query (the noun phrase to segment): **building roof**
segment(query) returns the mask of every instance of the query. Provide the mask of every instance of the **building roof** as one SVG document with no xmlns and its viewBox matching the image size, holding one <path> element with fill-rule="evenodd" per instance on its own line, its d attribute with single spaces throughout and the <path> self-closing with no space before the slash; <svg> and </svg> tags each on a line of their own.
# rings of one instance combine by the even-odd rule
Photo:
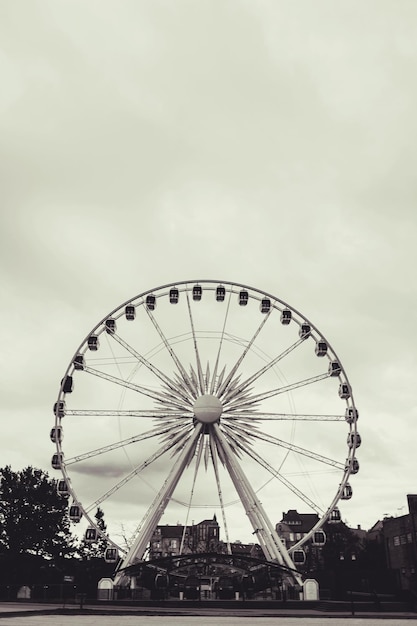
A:
<svg viewBox="0 0 417 626">
<path fill-rule="evenodd" d="M 180 525 L 167 525 L 163 526 L 158 526 L 156 530 L 160 530 L 160 536 L 166 538 L 181 538 L 184 530 L 184 526 Z M 189 526 L 187 530 L 189 531 Z"/>
<path fill-rule="evenodd" d="M 202 521 L 195 525 L 198 526 L 205 525 L 218 526 L 216 515 L 214 514 L 213 518 L 211 519 L 207 519 Z"/>
<path fill-rule="evenodd" d="M 296 509 L 291 509 L 287 513 L 283 512 L 282 521 L 278 524 L 286 525 L 289 531 L 294 532 L 301 532 L 305 533 L 310 531 L 315 525 L 319 520 L 319 516 L 314 513 L 298 513 Z"/>
</svg>

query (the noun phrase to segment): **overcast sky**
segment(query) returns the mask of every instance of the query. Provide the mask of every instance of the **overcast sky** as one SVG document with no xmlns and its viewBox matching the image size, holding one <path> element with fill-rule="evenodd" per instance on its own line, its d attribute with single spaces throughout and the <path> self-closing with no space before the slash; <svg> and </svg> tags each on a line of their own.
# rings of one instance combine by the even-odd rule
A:
<svg viewBox="0 0 417 626">
<path fill-rule="evenodd" d="M 416 419 L 417 342 L 415 332 L 417 246 L 416 185 L 417 5 L 414 0 L 210 0 L 4 0 L 0 4 L 1 305 L 1 467 L 10 463 L 15 470 L 28 464 L 50 470 L 52 409 L 63 373 L 80 342 L 107 313 L 133 296 L 164 283 L 207 277 L 239 282 L 270 292 L 298 309 L 324 333 L 340 356 L 354 390 L 363 445 L 357 453 L 362 469 L 352 480 L 354 498 L 343 506 L 342 515 L 351 524 L 368 528 L 385 514 L 405 514 L 406 493 L 417 493 Z"/>
</svg>

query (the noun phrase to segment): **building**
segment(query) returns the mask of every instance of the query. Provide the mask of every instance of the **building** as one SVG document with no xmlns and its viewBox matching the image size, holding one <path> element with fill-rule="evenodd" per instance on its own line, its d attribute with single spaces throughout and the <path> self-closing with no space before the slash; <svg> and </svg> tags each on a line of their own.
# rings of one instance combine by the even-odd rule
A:
<svg viewBox="0 0 417 626">
<path fill-rule="evenodd" d="M 205 552 L 216 551 L 220 540 L 219 526 L 215 514 L 212 519 L 204 520 L 197 524 L 193 524 L 185 527 L 181 524 L 171 525 L 161 525 L 157 526 L 151 538 L 150 545 L 150 559 L 172 556 L 180 554 L 187 554 L 195 552 Z"/>
<path fill-rule="evenodd" d="M 281 521 L 275 525 L 277 533 L 287 549 L 291 548 L 295 544 L 303 538 L 315 525 L 319 520 L 318 515 L 314 513 L 310 514 L 298 513 L 297 510 L 291 509 L 287 513 L 283 512 Z"/>
<path fill-rule="evenodd" d="M 409 513 L 398 517 L 391 517 L 383 519 L 383 525 L 382 532 L 385 549 L 386 560 L 388 569 L 393 571 L 398 588 L 403 591 L 417 591 L 416 577 L 417 563 L 417 539 L 416 535 L 417 527 L 417 495 L 407 495 Z"/>
</svg>

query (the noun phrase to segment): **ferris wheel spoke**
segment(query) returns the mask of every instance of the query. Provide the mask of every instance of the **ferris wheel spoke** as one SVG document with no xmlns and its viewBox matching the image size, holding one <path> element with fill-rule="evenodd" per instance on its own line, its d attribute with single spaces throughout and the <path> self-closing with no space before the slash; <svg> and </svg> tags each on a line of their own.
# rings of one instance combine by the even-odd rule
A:
<svg viewBox="0 0 417 626">
<path fill-rule="evenodd" d="M 153 373 L 167 388 L 172 394 L 179 396 L 177 400 L 188 402 L 189 400 L 189 394 L 185 394 L 179 386 L 158 368 L 155 366 L 148 360 L 139 353 L 129 344 L 116 333 L 109 335 L 123 347 L 143 365 Z"/>
<path fill-rule="evenodd" d="M 147 307 L 146 311 L 150 319 L 161 339 L 181 375 L 184 382 L 189 392 L 193 398 L 196 398 L 198 394 L 195 386 L 172 347 L 170 343 L 160 327 L 151 311 Z"/>
<path fill-rule="evenodd" d="M 213 375 L 211 381 L 211 385 L 210 392 L 212 395 L 215 391 L 215 388 L 220 386 L 222 382 L 224 374 L 224 369 L 221 375 L 217 380 L 217 374 L 219 366 L 220 358 L 225 336 L 225 331 L 230 309 L 230 305 L 231 301 L 232 292 L 230 289 L 225 313 L 223 321 L 219 344 L 218 346 L 214 369 Z"/>
<path fill-rule="evenodd" d="M 107 410 L 75 409 L 65 409 L 65 416 L 83 416 L 88 417 L 92 416 L 99 417 L 105 416 L 116 417 L 131 417 L 144 418 L 173 420 L 191 416 L 190 414 L 176 409 L 157 409 L 143 410 Z"/>
<path fill-rule="evenodd" d="M 184 424 L 179 427 L 177 423 L 173 424 L 169 423 L 146 432 L 93 450 L 74 456 L 65 460 L 65 465 L 67 466 L 107 453 L 140 441 L 148 439 L 178 432 L 179 428 L 185 429 L 190 426 Z"/>
<path fill-rule="evenodd" d="M 271 308 L 270 310 L 263 318 L 261 322 L 252 337 L 246 345 L 242 353 L 228 375 L 223 383 L 219 388 L 217 392 L 218 397 L 221 399 L 227 391 L 229 386 L 236 374 L 243 360 L 250 350 L 259 334 L 269 318 L 272 310 Z"/>
<path fill-rule="evenodd" d="M 198 385 L 200 394 L 205 394 L 205 384 L 204 379 L 199 352 L 196 337 L 195 330 L 191 307 L 190 304 L 189 293 L 187 290 L 186 297 L 189 317 L 192 335 L 197 368 L 198 380 Z"/>
<path fill-rule="evenodd" d="M 325 379 L 329 377 L 329 373 L 327 372 L 322 374 L 298 381 L 289 385 L 277 388 L 261 394 L 251 396 L 249 403 L 246 398 L 238 398 L 229 402 L 225 407 L 225 410 L 234 410 L 255 404 L 272 397 L 315 383 Z"/>
<path fill-rule="evenodd" d="M 188 432 L 188 436 L 181 433 L 176 439 L 167 443 L 160 448 L 147 459 L 139 465 L 137 466 L 122 479 L 106 492 L 99 498 L 84 510 L 88 513 L 94 510 L 107 499 L 119 490 L 136 476 L 140 476 L 141 472 L 162 456 L 174 448 L 178 446 L 179 440 L 185 438 L 185 444 L 189 441 L 193 433 Z"/>
<path fill-rule="evenodd" d="M 263 367 L 251 376 L 236 387 L 228 392 L 223 399 L 224 404 L 225 403 L 233 399 L 236 395 L 240 394 L 245 390 L 263 375 L 276 365 L 277 363 L 291 353 L 291 352 L 304 342 L 301 338 L 269 362 Z"/>
<path fill-rule="evenodd" d="M 130 389 L 153 399 L 160 403 L 176 408 L 185 409 L 184 405 L 179 404 L 177 398 L 167 393 L 162 393 L 154 391 L 146 387 L 140 386 L 131 382 L 92 368 L 88 366 L 85 366 L 83 371 L 116 384 Z"/>
<path fill-rule="evenodd" d="M 235 429 L 237 433 L 250 435 L 252 438 L 262 440 L 289 450 L 297 454 L 305 456 L 314 460 L 331 466 L 343 471 L 345 467 L 344 463 L 340 463 L 340 462 L 307 449 L 277 438 L 269 434 L 265 434 L 258 431 L 248 431 L 235 425 L 233 429 L 228 429 L 229 436 L 233 438 Z"/>
<path fill-rule="evenodd" d="M 251 421 L 259 423 L 266 421 L 295 421 L 334 422 L 345 421 L 345 415 L 330 414 L 309 414 L 287 413 L 273 413 L 254 411 L 239 411 L 231 410 L 230 413 L 226 410 L 222 413 L 222 420 L 226 420 L 231 422 L 236 421 L 240 422 L 242 420 L 250 422 Z"/>
<path fill-rule="evenodd" d="M 304 493 L 299 489 L 272 466 L 260 455 L 256 453 L 254 449 L 247 446 L 245 440 L 240 439 L 240 440 L 235 442 L 242 450 L 244 452 L 270 473 L 272 477 L 276 478 L 319 515 L 323 515 L 324 511 Z"/>
</svg>

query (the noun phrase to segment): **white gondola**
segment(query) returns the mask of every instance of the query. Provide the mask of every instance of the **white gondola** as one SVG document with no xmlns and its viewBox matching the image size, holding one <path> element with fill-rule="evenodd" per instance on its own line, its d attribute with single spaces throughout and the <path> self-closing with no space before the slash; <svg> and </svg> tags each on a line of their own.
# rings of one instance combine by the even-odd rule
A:
<svg viewBox="0 0 417 626">
<path fill-rule="evenodd" d="M 132 305 L 126 305 L 125 310 L 125 316 L 127 320 L 132 321 L 135 319 L 136 311 L 134 306 Z"/>
<path fill-rule="evenodd" d="M 57 483 L 57 493 L 60 495 L 67 495 L 69 494 L 69 490 L 67 482 L 65 479 L 59 479 Z"/>
<path fill-rule="evenodd" d="M 73 377 L 69 375 L 67 375 L 61 380 L 62 390 L 65 393 L 71 393 L 73 390 Z"/>
<path fill-rule="evenodd" d="M 81 508 L 77 503 L 73 503 L 69 508 L 69 516 L 70 520 L 74 522 L 78 522 L 81 520 L 82 516 L 82 512 Z"/>
<path fill-rule="evenodd" d="M 349 470 L 350 468 L 350 474 L 355 474 L 359 472 L 359 461 L 354 457 L 352 458 L 347 458 L 345 464 L 345 470 Z"/>
<path fill-rule="evenodd" d="M 341 521 L 341 515 L 340 511 L 336 506 L 331 512 L 328 521 L 331 523 L 337 523 Z"/>
<path fill-rule="evenodd" d="M 194 285 L 192 292 L 192 296 L 194 301 L 200 301 L 202 297 L 202 290 L 201 286 L 197 284 L 198 285 Z"/>
<path fill-rule="evenodd" d="M 65 401 L 60 401 L 56 403 L 55 403 L 53 407 L 53 413 L 60 418 L 62 418 L 65 416 L 65 412 L 66 406 Z"/>
<path fill-rule="evenodd" d="M 339 362 L 340 361 L 334 360 L 330 361 L 328 370 L 329 376 L 335 377 L 340 375 L 341 371 L 341 366 Z"/>
<path fill-rule="evenodd" d="M 325 545 L 326 541 L 326 535 L 323 530 L 318 530 L 313 533 L 312 540 L 312 544 L 316 546 L 321 546 Z"/>
<path fill-rule="evenodd" d="M 154 295 L 153 294 L 149 294 L 146 298 L 146 305 L 147 309 L 152 311 L 155 309 L 156 305 L 156 299 Z"/>
<path fill-rule="evenodd" d="M 246 306 L 248 302 L 249 298 L 249 293 L 245 290 L 241 290 L 239 293 L 239 305 L 244 306 Z"/>
<path fill-rule="evenodd" d="M 309 323 L 303 322 L 300 326 L 299 331 L 299 335 L 302 340 L 307 339 L 311 334 L 311 327 Z"/>
<path fill-rule="evenodd" d="M 85 364 L 84 356 L 81 354 L 77 354 L 74 359 L 73 363 L 75 371 L 76 370 L 84 370 Z"/>
<path fill-rule="evenodd" d="M 347 441 L 349 448 L 354 448 L 352 447 L 358 448 L 361 444 L 361 438 L 359 434 L 360 433 L 350 432 L 348 435 Z"/>
<path fill-rule="evenodd" d="M 117 562 L 119 558 L 118 551 L 117 549 L 112 547 L 113 548 L 108 548 L 105 550 L 104 559 L 106 563 L 115 563 Z"/>
<path fill-rule="evenodd" d="M 52 457 L 51 463 L 52 467 L 52 468 L 57 470 L 61 469 L 63 461 L 63 454 L 62 452 L 60 453 L 55 453 Z"/>
<path fill-rule="evenodd" d="M 341 496 L 341 500 L 348 500 L 352 498 L 353 492 L 352 487 L 348 484 L 347 483 L 343 489 Z"/>
<path fill-rule="evenodd" d="M 291 310 L 286 308 L 287 309 L 283 309 L 282 314 L 281 312 L 280 320 L 283 325 L 288 325 L 291 321 L 292 317 L 292 313 Z"/>
<path fill-rule="evenodd" d="M 169 299 L 171 304 L 177 304 L 179 300 L 179 290 L 176 288 L 171 288 L 169 294 Z"/>
<path fill-rule="evenodd" d="M 97 541 L 98 537 L 98 533 L 96 528 L 92 527 L 88 527 L 85 532 L 84 539 L 86 543 L 93 543 Z"/>
<path fill-rule="evenodd" d="M 269 298 L 263 298 L 260 305 L 260 311 L 265 314 L 270 312 L 271 307 L 271 302 Z"/>
<path fill-rule="evenodd" d="M 225 299 L 225 295 L 226 291 L 224 286 L 223 285 L 219 285 L 216 289 L 216 300 L 219 302 L 223 302 Z"/>
<path fill-rule="evenodd" d="M 53 427 L 50 432 L 50 438 L 53 443 L 62 442 L 63 438 L 63 430 L 62 426 L 56 426 L 58 427 Z"/>
<path fill-rule="evenodd" d="M 347 407 L 345 411 L 345 419 L 348 424 L 352 424 L 352 423 L 356 422 L 359 417 L 359 413 L 357 409 L 354 407 Z"/>
<path fill-rule="evenodd" d="M 294 564 L 299 565 L 300 565 L 304 564 L 306 560 L 306 556 L 304 550 L 300 549 L 293 551 L 292 556 Z"/>
<path fill-rule="evenodd" d="M 328 347 L 327 344 L 324 340 L 320 340 L 316 342 L 315 350 L 315 354 L 320 357 L 326 356 Z"/>
<path fill-rule="evenodd" d="M 351 394 L 350 388 L 349 384 L 345 383 L 341 383 L 339 386 L 338 394 L 341 399 L 346 399 L 350 398 Z"/>
<path fill-rule="evenodd" d="M 97 351 L 99 347 L 99 339 L 97 335 L 90 335 L 92 336 L 88 337 L 87 343 L 89 350 L 93 351 Z"/>
<path fill-rule="evenodd" d="M 105 321 L 105 329 L 108 334 L 113 334 L 115 333 L 117 328 L 116 324 L 116 320 L 112 318 L 110 318 Z"/>
</svg>

